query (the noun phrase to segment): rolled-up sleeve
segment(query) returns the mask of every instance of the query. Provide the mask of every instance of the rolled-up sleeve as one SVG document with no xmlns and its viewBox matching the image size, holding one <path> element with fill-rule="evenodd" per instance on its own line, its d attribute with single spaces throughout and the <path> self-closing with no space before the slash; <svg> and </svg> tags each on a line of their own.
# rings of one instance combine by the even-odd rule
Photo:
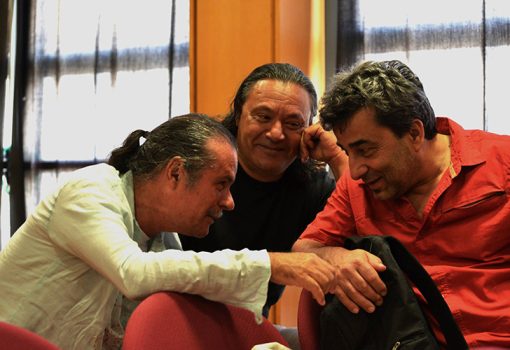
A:
<svg viewBox="0 0 510 350">
<path fill-rule="evenodd" d="M 48 234 L 53 241 L 76 259 L 82 261 L 112 283 L 128 298 L 137 299 L 158 291 L 175 291 L 201 295 L 208 299 L 243 307 L 255 313 L 257 320 L 261 321 L 262 309 L 266 300 L 268 283 L 270 276 L 270 260 L 266 250 L 252 251 L 245 249 L 241 251 L 224 250 L 211 253 L 174 250 L 167 250 L 160 252 L 143 252 L 132 238 L 132 216 L 129 209 L 129 205 L 112 202 L 112 198 L 119 198 L 121 189 L 112 188 L 82 181 L 78 183 L 70 182 L 60 190 L 48 226 Z"/>
</svg>

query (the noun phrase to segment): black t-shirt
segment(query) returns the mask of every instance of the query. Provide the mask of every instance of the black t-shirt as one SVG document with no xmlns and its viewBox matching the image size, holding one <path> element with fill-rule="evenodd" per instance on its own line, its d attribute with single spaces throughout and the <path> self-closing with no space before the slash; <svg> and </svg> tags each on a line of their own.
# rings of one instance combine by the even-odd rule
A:
<svg viewBox="0 0 510 350">
<path fill-rule="evenodd" d="M 293 244 L 311 221 L 324 206 L 335 185 L 334 179 L 325 171 L 314 173 L 308 178 L 296 175 L 297 159 L 279 181 L 266 183 L 252 179 L 239 165 L 235 181 L 230 189 L 235 203 L 234 211 L 225 211 L 222 217 L 211 226 L 208 235 L 203 238 L 196 238 L 180 235 L 181 242 L 184 250 L 205 251 L 213 251 L 225 249 L 240 250 L 244 248 L 255 250 L 265 249 L 269 251 L 280 252 L 289 252 Z M 267 301 L 263 311 L 266 317 L 270 307 L 277 302 L 283 291 L 284 287 L 270 282 Z"/>
</svg>

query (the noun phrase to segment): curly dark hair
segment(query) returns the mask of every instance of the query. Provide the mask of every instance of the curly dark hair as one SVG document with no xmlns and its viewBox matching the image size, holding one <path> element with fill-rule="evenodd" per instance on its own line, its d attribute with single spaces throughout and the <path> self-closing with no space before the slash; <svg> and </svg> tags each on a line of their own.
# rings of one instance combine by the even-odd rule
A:
<svg viewBox="0 0 510 350">
<path fill-rule="evenodd" d="M 363 62 L 348 71 L 340 72 L 335 75 L 330 86 L 321 99 L 320 120 L 325 129 L 331 130 L 334 126 L 344 130 L 354 114 L 361 108 L 366 107 L 374 108 L 377 121 L 381 125 L 388 127 L 397 137 L 401 137 L 410 130 L 413 120 L 417 119 L 421 120 L 424 126 L 426 139 L 431 139 L 437 134 L 435 114 L 425 93 L 422 83 L 409 67 L 397 60 L 376 62 L 372 61 Z"/>
</svg>

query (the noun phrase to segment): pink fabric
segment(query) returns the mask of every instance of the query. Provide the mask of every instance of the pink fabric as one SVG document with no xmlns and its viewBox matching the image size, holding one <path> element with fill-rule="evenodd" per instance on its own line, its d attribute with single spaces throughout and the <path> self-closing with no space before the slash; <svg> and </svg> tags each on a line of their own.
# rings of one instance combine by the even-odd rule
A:
<svg viewBox="0 0 510 350">
<path fill-rule="evenodd" d="M 298 326 L 298 332 L 301 350 L 316 350 L 319 348 L 320 340 L 320 314 L 322 310 L 322 306 L 316 302 L 311 293 L 304 289 L 301 292 L 299 300 L 297 320 Z"/>
<path fill-rule="evenodd" d="M 347 173 L 340 179 L 325 208 L 307 228 L 300 238 L 312 239 L 331 246 L 343 245 L 344 238 L 353 235 L 390 235 L 399 239 L 420 261 L 436 283 L 452 312 L 470 347 L 483 346 L 493 346 L 510 347 L 510 137 L 471 130 L 465 130 L 449 119 L 438 117 L 438 129 L 441 134 L 451 134 L 452 170 L 445 174 L 427 203 L 422 218 L 418 215 L 413 206 L 405 199 L 382 201 L 375 199 L 369 189 L 360 181 L 354 181 Z"/>
<path fill-rule="evenodd" d="M 58 347 L 39 335 L 28 330 L 5 322 L 0 322 L 0 349 L 19 350 L 59 350 Z"/>
<path fill-rule="evenodd" d="M 251 349 L 254 345 L 275 342 L 289 346 L 275 327 L 266 318 L 261 325 L 256 324 L 254 314 L 248 310 L 207 300 L 199 296 L 172 292 L 159 292 L 148 297 L 135 309 L 128 322 L 124 338 L 123 350 L 138 350 L 183 349 L 187 350 L 210 349 L 223 349 L 228 350 Z"/>
</svg>

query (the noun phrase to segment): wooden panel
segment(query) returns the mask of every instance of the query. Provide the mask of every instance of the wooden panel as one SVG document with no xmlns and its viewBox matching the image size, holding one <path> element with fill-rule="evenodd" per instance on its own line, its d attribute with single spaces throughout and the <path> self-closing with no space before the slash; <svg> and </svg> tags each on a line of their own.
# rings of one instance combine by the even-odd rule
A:
<svg viewBox="0 0 510 350">
<path fill-rule="evenodd" d="M 290 63 L 300 68 L 305 74 L 309 75 L 309 50 L 311 37 L 310 24 L 311 2 L 315 0 L 277 0 L 275 10 L 275 58 L 277 62 L 281 62 Z"/>
<path fill-rule="evenodd" d="M 297 327 L 297 316 L 299 299 L 302 289 L 303 288 L 292 286 L 287 286 L 281 298 L 278 302 L 272 309 L 272 313 L 270 319 L 274 323 L 282 325 L 289 327 Z"/>
<path fill-rule="evenodd" d="M 274 60 L 274 0 L 195 0 L 194 6 L 195 16 L 193 23 L 194 27 L 194 68 L 194 101 L 192 105 L 193 111 L 216 115 L 226 113 L 236 90 L 242 79 L 257 66 Z"/>
<path fill-rule="evenodd" d="M 324 0 L 277 0 L 275 10 L 275 58 L 277 62 L 285 62 L 293 64 L 300 68 L 312 81 L 317 91 L 318 96 L 321 97 L 325 84 L 325 23 L 324 18 L 325 4 Z"/>
</svg>

